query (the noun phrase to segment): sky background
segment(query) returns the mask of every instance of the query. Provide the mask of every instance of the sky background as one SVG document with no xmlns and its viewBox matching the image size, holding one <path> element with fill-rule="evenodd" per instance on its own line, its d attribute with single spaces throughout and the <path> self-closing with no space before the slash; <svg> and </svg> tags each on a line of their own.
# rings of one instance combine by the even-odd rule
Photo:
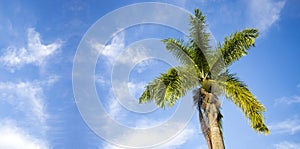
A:
<svg viewBox="0 0 300 149">
<path fill-rule="evenodd" d="M 300 51 L 298 44 L 300 40 L 300 2 L 296 0 L 247 0 L 236 1 L 214 0 L 210 1 L 200 0 L 180 0 L 172 2 L 166 0 L 154 1 L 113 0 L 109 1 L 99 0 L 72 0 L 68 1 L 54 0 L 43 1 L 17 0 L 0 0 L 0 148 L 57 149 L 64 148 L 119 149 L 118 147 L 105 141 L 96 135 L 84 122 L 77 108 L 73 94 L 72 83 L 72 72 L 73 60 L 78 46 L 84 35 L 95 22 L 106 14 L 123 6 L 140 2 L 161 2 L 175 5 L 192 12 L 197 6 L 207 17 L 207 23 L 212 34 L 218 42 L 222 42 L 225 36 L 248 27 L 257 27 L 260 31 L 260 36 L 256 41 L 256 47 L 251 49 L 248 55 L 239 60 L 229 68 L 231 72 L 236 72 L 240 78 L 246 82 L 253 93 L 265 106 L 267 110 L 264 114 L 271 133 L 266 136 L 259 134 L 252 130 L 241 112 L 228 100 L 222 99 L 223 124 L 225 144 L 226 148 L 233 149 L 243 148 L 248 149 L 300 149 L 300 78 L 299 60 Z M 143 58 L 147 56 L 147 50 L 136 51 L 134 49 L 124 58 L 114 59 L 120 52 L 133 43 L 142 39 L 153 38 L 163 39 L 168 37 L 183 38 L 182 34 L 177 31 L 162 26 L 148 25 L 140 26 L 138 25 L 127 29 L 115 35 L 105 47 L 100 56 L 95 71 L 95 83 L 100 100 L 111 117 L 123 125 L 138 128 L 148 128 L 162 123 L 176 111 L 178 104 L 171 108 L 163 110 L 159 109 L 146 114 L 140 114 L 128 111 L 114 98 L 123 93 L 122 86 L 127 87 L 131 95 L 136 98 L 141 94 L 144 85 L 156 76 L 168 69 L 171 65 L 162 60 L 150 59 L 140 62 L 135 57 Z M 207 149 L 205 142 L 200 130 L 196 113 L 184 130 L 173 139 L 156 148 L 167 149 L 185 148 L 194 149 Z M 120 88 L 113 90 L 110 75 L 116 61 L 120 63 L 134 63 L 135 65 L 131 71 L 127 82 L 117 82 Z M 146 137 L 142 137 L 132 134 L 119 142 L 144 140 L 148 137 L 158 137 L 165 134 L 153 133 Z M 97 50 L 104 46 L 91 42 L 91 46 Z M 120 97 L 120 101 L 128 100 L 137 101 L 133 98 Z M 171 126 L 170 130 L 176 128 Z"/>
</svg>

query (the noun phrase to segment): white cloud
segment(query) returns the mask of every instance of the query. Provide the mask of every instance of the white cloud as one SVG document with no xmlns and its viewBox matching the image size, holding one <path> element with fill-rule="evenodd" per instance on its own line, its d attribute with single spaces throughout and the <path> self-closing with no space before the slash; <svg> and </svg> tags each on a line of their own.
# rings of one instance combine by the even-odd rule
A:
<svg viewBox="0 0 300 149">
<path fill-rule="evenodd" d="M 128 142 L 124 144 L 127 144 L 131 142 L 133 143 L 131 144 L 138 144 L 135 142 L 144 142 L 148 140 L 150 139 L 148 138 L 163 138 L 165 133 L 166 134 L 169 131 L 173 131 L 172 129 L 176 128 L 176 125 L 181 125 L 179 124 L 175 124 L 175 123 L 170 125 L 173 125 L 169 127 L 170 128 L 166 130 L 162 130 L 158 132 L 154 132 L 144 135 L 146 134 L 131 133 L 133 134 L 127 135 L 124 137 L 119 139 L 121 144 L 125 142 Z M 161 145 L 153 147 L 153 149 L 174 149 L 184 144 L 195 134 L 195 130 L 191 128 L 185 128 L 183 131 L 171 140 Z M 111 144 L 105 143 L 103 147 L 101 148 L 106 149 L 125 149 Z"/>
<path fill-rule="evenodd" d="M 36 138 L 25 132 L 21 129 L 15 126 L 12 122 L 6 121 L 2 122 L 0 122 L 0 148 L 3 149 L 22 149 L 20 148 L 29 149 L 47 149 L 47 143 L 40 139 Z"/>
<path fill-rule="evenodd" d="M 102 56 L 106 57 L 109 61 L 111 64 L 115 62 L 116 58 L 124 51 L 125 46 L 125 42 L 124 40 L 125 36 L 123 32 L 121 32 L 121 33 L 113 37 L 113 38 L 110 44 L 106 45 L 104 45 L 100 43 L 93 41 L 90 42 L 90 46 L 94 49 L 95 49 L 97 53 L 98 53 Z"/>
<path fill-rule="evenodd" d="M 300 148 L 300 144 L 289 142 L 285 141 L 274 145 L 275 147 L 275 149 L 299 149 Z"/>
<path fill-rule="evenodd" d="M 140 104 L 138 99 L 142 93 L 143 89 L 144 91 L 144 85 L 147 83 L 141 82 L 128 82 L 125 80 L 114 80 L 113 79 L 112 84 L 111 94 L 114 95 L 112 99 L 114 104 L 114 107 L 112 111 L 117 111 L 121 109 L 121 107 L 119 106 L 123 106 L 126 109 L 133 112 L 141 113 L 145 113 L 153 111 L 158 108 L 157 107 L 154 103 L 155 102 L 144 103 L 146 104 Z M 116 107 L 120 107 L 120 108 L 116 108 Z"/>
<path fill-rule="evenodd" d="M 204 145 L 205 144 L 201 145 L 196 149 L 208 149 L 207 145 L 206 144 Z"/>
<path fill-rule="evenodd" d="M 47 120 L 49 116 L 46 109 L 46 104 L 43 87 L 48 87 L 53 85 L 60 78 L 56 75 L 52 75 L 48 79 L 40 81 L 34 81 L 30 82 L 26 81 L 22 81 L 14 83 L 15 82 L 0 82 L 0 113 L 4 113 L 6 114 L 1 114 L 0 119 L 6 118 L 11 119 L 16 121 L 18 125 L 22 126 L 26 129 L 30 130 L 33 133 L 41 135 L 45 135 L 45 134 L 48 129 Z"/>
<path fill-rule="evenodd" d="M 287 105 L 294 104 L 299 104 L 300 102 L 300 96 L 293 96 L 291 97 L 283 97 L 275 100 L 275 105 L 284 104 L 289 104 Z"/>
<path fill-rule="evenodd" d="M 42 87 L 52 85 L 60 78 L 58 76 L 54 75 L 43 81 L 23 82 L 0 82 L 0 113 L 5 113 L 0 115 L 0 148 L 18 148 L 39 149 L 43 149 L 47 148 L 47 142 L 44 138 L 48 129 L 47 120 L 49 117 L 46 110 L 43 89 Z"/>
<path fill-rule="evenodd" d="M 139 64 L 135 66 L 137 70 L 138 73 L 142 73 L 144 71 L 151 65 L 154 65 L 158 62 L 154 60 L 149 59 L 151 60 L 147 59 L 149 60 L 140 61 L 142 62 L 138 63 Z"/>
<path fill-rule="evenodd" d="M 138 82 L 136 83 L 132 82 L 128 82 L 128 85 L 127 83 L 129 91 L 133 96 L 137 98 L 140 97 L 142 93 L 145 89 L 144 87 L 146 86 L 146 82 Z"/>
<path fill-rule="evenodd" d="M 128 48 L 128 50 L 126 50 L 123 54 L 118 57 L 117 62 L 123 64 L 130 65 L 134 65 L 140 62 L 148 57 L 147 53 L 144 51 L 148 50 L 143 47 L 137 47 L 135 48 Z"/>
<path fill-rule="evenodd" d="M 100 43 L 94 42 L 90 42 L 90 46 L 94 49 L 102 56 L 103 56 L 109 60 L 110 64 L 116 63 L 128 65 L 133 65 L 139 62 L 148 56 L 146 52 L 145 53 L 146 49 L 142 47 L 134 48 L 129 48 L 125 50 L 125 34 L 126 33 L 122 32 L 113 37 L 113 38 L 110 44 L 106 45 L 106 46 Z"/>
<path fill-rule="evenodd" d="M 111 97 L 109 101 L 109 107 L 108 112 L 111 117 L 116 120 L 119 120 L 124 118 L 125 117 L 124 113 L 121 113 L 122 107 L 117 99 L 112 96 L 114 95 L 110 95 Z"/>
<path fill-rule="evenodd" d="M 19 48 L 17 47 L 11 46 L 6 49 L 4 55 L 0 56 L 0 61 L 4 63 L 4 65 L 10 68 L 11 68 L 13 72 L 15 68 L 19 68 L 27 64 L 33 64 L 39 66 L 44 65 L 45 63 L 46 58 L 47 58 L 52 55 L 61 47 L 62 43 L 60 40 L 58 40 L 52 43 L 47 45 L 42 43 L 40 34 L 33 29 L 34 28 L 29 28 L 27 31 L 27 45 L 28 46 Z"/>
<path fill-rule="evenodd" d="M 173 139 L 165 144 L 164 144 L 160 147 L 158 148 L 163 149 L 172 149 L 180 146 L 186 143 L 189 139 L 190 138 L 195 134 L 195 130 L 191 128 L 187 128 L 182 131 L 184 132 L 182 132 L 177 136 Z M 172 129 L 171 127 L 170 129 Z"/>
<path fill-rule="evenodd" d="M 59 81 L 60 77 L 57 75 L 51 75 L 47 80 L 42 82 L 42 84 L 44 84 L 50 86 L 54 84 Z"/>
<path fill-rule="evenodd" d="M 291 105 L 292 104 L 299 104 L 300 102 L 300 96 L 298 95 L 293 95 L 295 96 L 286 97 L 282 97 L 275 100 L 275 106 L 283 104 Z M 295 87 L 299 88 L 300 86 L 300 84 L 299 84 Z"/>
<path fill-rule="evenodd" d="M 144 144 L 149 144 L 149 141 L 155 143 L 155 139 L 159 142 L 164 139 L 173 134 L 175 135 L 178 130 L 184 127 L 185 124 L 181 122 L 168 122 L 167 127 L 159 129 L 155 129 L 149 133 L 145 134 L 146 133 L 134 132 L 126 133 L 126 135 L 119 134 L 113 136 L 113 140 L 118 140 L 119 145 L 130 144 L 128 145 L 138 146 Z M 119 122 L 124 121 L 128 122 L 133 121 L 132 126 L 137 129 L 150 129 L 154 127 L 157 127 L 165 123 L 165 119 L 158 120 L 157 118 L 154 119 L 153 117 L 138 119 L 132 119 L 129 113 L 124 111 L 122 106 L 116 98 L 114 98 L 112 94 L 113 90 L 111 90 L 110 95 L 111 97 L 109 101 L 109 106 L 108 111 L 109 115 Z M 195 134 L 195 129 L 191 128 L 192 127 L 187 127 L 181 132 L 171 140 L 164 142 L 162 145 L 154 147 L 160 149 L 171 149 L 179 147 L 187 142 L 191 136 Z M 138 94 L 145 84 L 141 82 L 139 83 L 128 82 L 130 83 L 126 83 L 122 82 L 124 83 L 119 83 L 118 87 L 120 87 L 120 90 L 114 90 L 119 94 L 123 95 L 123 98 L 118 100 L 123 100 L 130 101 L 126 95 L 125 91 L 124 91 L 126 87 L 132 90 L 132 94 Z M 98 148 L 111 149 L 124 149 L 121 147 L 107 143 L 105 143 Z"/>
<path fill-rule="evenodd" d="M 298 118 L 295 118 L 291 119 L 287 119 L 287 120 L 272 124 L 271 123 L 269 127 L 272 133 L 288 133 L 292 135 L 298 132 L 299 130 L 300 132 L 300 119 Z"/>
<path fill-rule="evenodd" d="M 108 81 L 102 74 L 96 74 L 95 77 L 95 82 L 99 85 L 101 86 L 108 85 L 109 82 Z"/>
<path fill-rule="evenodd" d="M 285 4 L 285 1 L 264 0 L 250 0 L 248 4 L 249 4 L 250 12 L 251 17 L 252 21 L 256 26 L 258 28 L 263 32 L 267 30 L 270 27 L 277 21 L 279 20 L 281 11 L 283 8 Z"/>
<path fill-rule="evenodd" d="M 9 103 L 12 108 L 16 111 L 18 111 L 22 113 L 28 120 L 32 120 L 34 123 L 38 123 L 43 124 L 48 116 L 45 114 L 45 110 L 43 98 L 43 91 L 41 87 L 37 84 L 26 82 L 13 83 L 9 82 L 6 83 L 0 82 L 0 88 L 1 96 L 0 103 Z"/>
<path fill-rule="evenodd" d="M 105 143 L 105 144 L 99 147 L 99 149 L 123 149 L 125 148 L 121 148 L 117 146 L 111 144 Z"/>
</svg>

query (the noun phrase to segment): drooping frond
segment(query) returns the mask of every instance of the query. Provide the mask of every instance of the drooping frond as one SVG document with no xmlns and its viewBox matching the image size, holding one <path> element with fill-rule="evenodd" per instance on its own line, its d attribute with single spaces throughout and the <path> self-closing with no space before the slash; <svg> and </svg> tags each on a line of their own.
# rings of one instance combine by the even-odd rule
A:
<svg viewBox="0 0 300 149">
<path fill-rule="evenodd" d="M 241 81 L 233 74 L 229 74 L 228 71 L 224 73 L 221 75 L 226 75 L 226 79 L 227 78 L 225 82 L 218 82 L 223 89 L 227 99 L 229 99 L 237 106 L 241 109 L 246 117 L 249 118 L 251 127 L 255 130 L 262 133 L 267 134 L 269 133 L 269 129 L 267 127 L 264 122 L 264 118 L 262 112 L 264 112 L 265 108 L 256 98 L 250 91 L 247 87 L 247 85 Z"/>
<path fill-rule="evenodd" d="M 188 90 L 198 85 L 199 81 L 197 75 L 197 74 L 194 69 L 190 69 L 190 67 L 183 67 L 179 66 L 179 67 L 170 68 L 166 73 L 162 74 L 151 82 L 145 87 L 145 90 L 139 100 L 140 103 L 143 103 L 148 102 L 154 100 L 155 103 L 159 106 L 163 108 L 165 107 L 165 105 L 169 106 L 169 107 L 174 105 L 178 99 L 186 94 Z"/>
<path fill-rule="evenodd" d="M 254 47 L 255 39 L 257 38 L 259 34 L 257 29 L 246 29 L 244 30 L 233 34 L 228 38 L 229 37 L 225 37 L 225 41 L 224 42 L 220 48 L 221 51 L 223 56 L 223 60 L 226 66 L 228 66 L 232 64 L 235 61 L 241 58 L 242 56 L 247 55 L 247 52 L 251 46 Z"/>
</svg>

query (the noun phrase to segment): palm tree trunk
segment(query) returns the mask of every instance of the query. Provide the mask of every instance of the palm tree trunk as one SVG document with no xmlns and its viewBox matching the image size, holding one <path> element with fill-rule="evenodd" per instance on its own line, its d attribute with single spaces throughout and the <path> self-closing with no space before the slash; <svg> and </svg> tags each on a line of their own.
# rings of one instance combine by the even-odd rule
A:
<svg viewBox="0 0 300 149">
<path fill-rule="evenodd" d="M 204 135 L 204 137 L 207 143 L 208 147 L 208 149 L 212 149 L 212 144 L 211 140 L 210 131 L 207 120 L 205 120 L 201 109 L 201 105 L 199 101 L 198 105 L 199 117 L 199 119 L 200 123 L 202 132 Z"/>
<path fill-rule="evenodd" d="M 208 147 L 208 149 L 212 149 L 212 145 L 211 140 L 210 131 L 208 121 L 208 117 L 207 119 L 206 115 L 203 115 L 203 109 L 204 111 L 203 106 L 204 106 L 201 94 L 201 90 L 200 89 L 196 89 L 195 91 L 194 89 L 194 97 L 193 95 L 194 104 L 198 106 L 197 107 L 199 114 L 199 118 L 201 129 L 202 132 L 207 143 Z"/>
<path fill-rule="evenodd" d="M 210 127 L 211 136 L 212 148 L 215 149 L 223 149 L 225 148 L 224 145 L 223 139 L 220 128 L 219 123 L 216 117 L 212 115 L 215 115 L 213 114 L 209 114 L 210 116 L 209 115 Z"/>
<path fill-rule="evenodd" d="M 207 116 L 208 120 L 208 125 L 209 123 L 211 145 L 212 149 L 225 149 L 221 129 L 219 124 L 220 120 L 219 113 L 220 104 L 218 98 L 214 95 L 212 93 L 208 93 L 208 92 L 201 88 L 200 91 L 201 96 L 202 98 L 203 104 L 202 108 L 205 112 Z M 208 146 L 210 146 L 209 144 Z"/>
</svg>

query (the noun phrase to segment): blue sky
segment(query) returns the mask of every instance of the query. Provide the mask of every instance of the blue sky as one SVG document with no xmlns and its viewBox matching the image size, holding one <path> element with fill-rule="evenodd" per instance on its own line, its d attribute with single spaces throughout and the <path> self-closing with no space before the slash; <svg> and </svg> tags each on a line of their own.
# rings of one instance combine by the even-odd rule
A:
<svg viewBox="0 0 300 149">
<path fill-rule="evenodd" d="M 117 135 L 118 130 L 114 130 L 106 140 L 117 140 L 118 145 L 109 143 L 102 138 L 86 124 L 77 107 L 72 84 L 72 70 L 75 56 L 80 42 L 89 29 L 99 19 L 114 10 L 127 5 L 144 2 L 158 2 L 175 5 L 190 12 L 196 7 L 203 11 L 206 16 L 209 28 L 216 41 L 221 42 L 225 36 L 247 27 L 257 27 L 260 31 L 260 36 L 256 42 L 256 47 L 251 49 L 248 55 L 235 63 L 229 68 L 232 72 L 236 72 L 240 78 L 246 82 L 251 90 L 268 109 L 264 114 L 271 133 L 266 136 L 259 134 L 252 130 L 240 111 L 228 100 L 221 98 L 222 104 L 224 136 L 226 147 L 230 149 L 246 148 L 271 149 L 300 149 L 300 84 L 299 55 L 300 29 L 300 3 L 295 0 L 251 0 L 233 1 L 217 0 L 210 1 L 200 0 L 179 0 L 175 2 L 164 0 L 151 1 L 117 0 L 106 1 L 102 0 L 39 1 L 4 0 L 0 1 L 0 148 L 24 148 L 33 149 L 72 148 L 123 149 L 122 145 L 133 144 L 137 142 L 148 143 L 149 138 L 164 139 L 176 129 L 183 128 L 181 132 L 156 148 L 167 149 L 207 149 L 206 145 L 200 130 L 196 113 L 186 125 L 180 121 L 171 121 L 163 131 L 154 131 L 146 135 L 136 133 Z M 95 55 L 99 57 L 95 69 L 95 81 L 96 91 L 107 114 L 114 120 L 123 126 L 146 129 L 166 123 L 182 105 L 191 103 L 190 94 L 172 108 L 168 108 L 164 110 L 158 109 L 152 104 L 138 105 L 136 101 L 146 83 L 170 67 L 179 63 L 159 45 L 159 40 L 169 37 L 184 38 L 182 33 L 166 26 L 151 24 L 140 24 L 126 28 L 119 28 L 120 32 L 114 33 L 105 45 L 99 43 L 97 39 L 89 38 L 90 48 L 95 50 Z M 190 105 L 190 111 L 181 113 L 180 118 L 187 116 L 193 109 Z M 174 21 L 179 19 L 166 17 L 161 20 Z M 131 16 L 126 16 L 123 20 L 130 20 Z M 104 30 L 111 26 L 101 26 Z M 161 13 L 163 17 L 169 15 Z"/>
</svg>

